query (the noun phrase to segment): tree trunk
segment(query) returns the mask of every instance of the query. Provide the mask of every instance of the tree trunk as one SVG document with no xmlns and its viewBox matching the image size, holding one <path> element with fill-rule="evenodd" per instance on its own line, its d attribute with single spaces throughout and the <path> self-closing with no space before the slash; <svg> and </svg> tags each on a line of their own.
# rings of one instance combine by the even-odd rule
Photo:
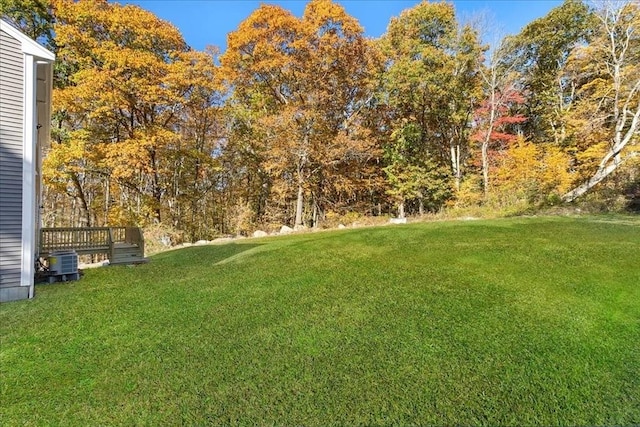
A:
<svg viewBox="0 0 640 427">
<path fill-rule="evenodd" d="M 485 199 L 488 197 L 489 181 L 489 175 L 488 152 L 488 141 L 489 137 L 487 137 L 483 143 L 481 148 L 482 160 L 483 187 Z"/>
<path fill-rule="evenodd" d="M 110 194 L 111 181 L 109 177 L 107 177 L 106 180 L 105 196 L 104 211 L 104 226 L 108 226 L 109 224 L 109 208 L 110 203 L 109 203 L 111 195 Z"/>
<path fill-rule="evenodd" d="M 302 225 L 303 201 L 304 203 L 304 189 L 301 182 L 298 185 L 297 201 L 296 206 L 295 222 L 294 223 L 295 226 Z"/>
<path fill-rule="evenodd" d="M 152 195 L 154 199 L 155 205 L 153 209 L 154 216 L 157 223 L 161 223 L 161 210 L 162 194 L 162 190 L 160 186 L 160 179 L 157 164 L 156 153 L 155 149 L 150 150 L 150 155 L 152 170 Z"/>
<path fill-rule="evenodd" d="M 312 222 L 312 226 L 313 228 L 317 228 L 318 226 L 318 210 L 317 205 L 314 201 L 313 207 Z"/>
<path fill-rule="evenodd" d="M 489 185 L 489 171 L 488 148 L 494 128 L 496 117 L 497 104 L 495 87 L 492 87 L 491 98 L 489 125 L 485 136 L 482 142 L 481 150 L 482 162 L 483 186 L 484 195 L 486 200 L 488 195 Z M 493 82 L 493 86 L 495 86 L 495 82 Z"/>
<path fill-rule="evenodd" d="M 299 226 L 303 225 L 302 218 L 303 218 L 304 198 L 304 168 L 307 161 L 307 152 L 309 144 L 309 135 L 308 128 L 305 132 L 302 143 L 302 149 L 297 162 L 297 176 L 298 190 L 294 226 Z"/>
<path fill-rule="evenodd" d="M 460 144 L 455 144 L 451 141 L 450 149 L 451 153 L 451 161 L 452 169 L 455 180 L 455 187 L 458 192 L 460 189 L 461 180 L 460 159 Z"/>
<path fill-rule="evenodd" d="M 405 202 L 403 198 L 398 205 L 398 218 L 402 219 L 405 218 Z"/>
<path fill-rule="evenodd" d="M 588 181 L 575 188 L 563 196 L 563 200 L 567 202 L 571 202 L 584 194 L 611 174 L 623 162 L 617 161 L 610 164 L 604 168 L 600 168 Z"/>
<path fill-rule="evenodd" d="M 74 172 L 71 179 L 77 192 L 76 199 L 80 201 L 82 214 L 81 217 L 81 226 L 88 227 L 92 226 L 91 215 L 89 204 L 87 200 L 87 196 L 85 193 L 79 178 Z"/>
</svg>

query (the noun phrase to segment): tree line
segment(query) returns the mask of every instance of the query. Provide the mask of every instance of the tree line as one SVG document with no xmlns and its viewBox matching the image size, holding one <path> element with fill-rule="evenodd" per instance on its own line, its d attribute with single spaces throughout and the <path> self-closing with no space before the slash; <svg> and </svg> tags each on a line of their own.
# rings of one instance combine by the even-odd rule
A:
<svg viewBox="0 0 640 427">
<path fill-rule="evenodd" d="M 453 4 L 422 2 L 391 19 L 386 33 L 379 39 L 367 38 L 361 25 L 339 4 L 330 0 L 310 0 L 300 18 L 280 6 L 263 4 L 228 35 L 227 51 L 191 49 L 175 26 L 138 7 L 99 0 L 0 0 L 1 13 L 32 37 L 45 42 L 56 54 L 52 142 L 42 170 L 46 184 L 45 217 L 46 225 L 167 224 L 192 240 L 286 225 L 323 226 L 343 217 L 415 215 L 447 209 L 478 207 L 508 209 L 547 206 L 592 197 L 609 201 L 622 199 L 640 189 L 640 7 L 636 1 L 590 3 L 568 0 L 516 34 L 486 44 L 486 25 L 458 20 Z"/>
</svg>

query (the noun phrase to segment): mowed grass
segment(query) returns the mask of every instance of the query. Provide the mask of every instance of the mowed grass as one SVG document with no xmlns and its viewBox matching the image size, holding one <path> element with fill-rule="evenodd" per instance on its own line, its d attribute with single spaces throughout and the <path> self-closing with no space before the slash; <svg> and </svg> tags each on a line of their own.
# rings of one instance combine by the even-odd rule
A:
<svg viewBox="0 0 640 427">
<path fill-rule="evenodd" d="M 0 306 L 0 424 L 5 425 L 444 425 L 627 425 L 640 423 L 640 219 L 632 217 L 591 217 L 587 218 L 542 218 L 432 223 L 351 230 L 242 241 L 225 245 L 193 247 L 154 256 L 148 265 L 88 270 L 81 281 L 37 286 L 37 299 Z"/>
</svg>

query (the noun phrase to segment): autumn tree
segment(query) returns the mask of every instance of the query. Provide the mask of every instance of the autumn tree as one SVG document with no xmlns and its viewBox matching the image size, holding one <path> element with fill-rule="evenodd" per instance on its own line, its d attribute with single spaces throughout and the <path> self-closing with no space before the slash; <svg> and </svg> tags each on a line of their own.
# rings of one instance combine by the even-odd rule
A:
<svg viewBox="0 0 640 427">
<path fill-rule="evenodd" d="M 582 143 L 578 145 L 578 172 L 581 167 L 589 174 L 583 183 L 564 195 L 564 200 L 571 201 L 581 196 L 614 172 L 627 161 L 637 157 L 640 134 L 640 8 L 636 2 L 610 2 L 597 3 L 595 14 L 599 24 L 590 44 L 577 47 L 572 54 L 570 64 L 573 71 L 579 101 L 574 116 L 580 126 L 577 132 Z M 581 166 L 580 156 L 583 161 Z"/>
<path fill-rule="evenodd" d="M 252 132 L 264 144 L 248 148 L 259 156 L 257 167 L 259 169 L 269 153 L 268 145 L 280 146 L 274 139 L 280 137 L 284 143 L 294 143 L 297 149 L 289 159 L 289 150 L 285 149 L 285 161 L 281 163 L 286 167 L 291 161 L 296 171 L 287 173 L 290 180 L 296 179 L 300 204 L 304 193 L 304 168 L 307 156 L 305 139 L 300 140 L 296 134 L 305 127 L 300 116 L 287 120 L 287 114 L 296 114 L 290 107 L 298 100 L 298 96 L 294 53 L 301 42 L 302 35 L 300 22 L 289 12 L 278 6 L 262 5 L 242 22 L 237 30 L 228 35 L 228 49 L 221 59 L 225 76 L 232 86 L 235 102 L 248 106 L 247 114 L 240 117 L 235 127 L 238 132 L 237 137 L 240 138 Z M 283 125 L 292 123 L 295 128 L 288 130 L 282 128 L 279 133 L 269 125 L 280 123 L 280 117 Z M 272 175 L 272 168 L 268 166 L 264 168 Z M 256 128 L 264 129 L 263 133 Z M 294 134 L 288 136 L 289 131 Z M 292 174 L 298 172 L 297 177 Z"/>
<path fill-rule="evenodd" d="M 244 130 L 261 138 L 259 167 L 269 174 L 272 195 L 280 194 L 285 202 L 291 192 L 295 192 L 295 212 L 293 220 L 294 225 L 302 225 L 306 197 L 311 196 L 313 208 L 322 210 L 328 200 L 326 195 L 344 192 L 353 192 L 354 188 L 362 186 L 364 176 L 362 167 L 376 154 L 374 142 L 363 125 L 362 110 L 370 97 L 370 63 L 369 43 L 364 37 L 362 27 L 338 5 L 328 0 L 309 1 L 301 20 L 279 6 L 262 5 L 228 36 L 228 49 L 221 59 L 227 77 L 233 88 L 235 102 L 250 106 L 252 110 L 251 127 Z"/>
<path fill-rule="evenodd" d="M 526 98 L 521 113 L 528 120 L 522 125 L 526 138 L 536 142 L 553 142 L 559 145 L 564 144 L 567 137 L 566 114 L 571 107 L 575 94 L 575 88 L 572 81 L 564 73 L 568 58 L 575 46 L 588 41 L 593 27 L 593 18 L 587 5 L 582 0 L 565 0 L 563 4 L 553 9 L 545 16 L 530 23 L 517 35 L 505 39 L 505 45 L 510 54 L 507 60 L 520 72 L 522 89 Z"/>
<path fill-rule="evenodd" d="M 433 158 L 426 156 L 420 156 L 414 149 L 419 146 L 420 130 L 417 126 L 407 123 L 391 135 L 393 143 L 387 145 L 385 159 L 388 165 L 383 169 L 390 187 L 387 192 L 397 204 L 399 218 L 405 218 L 405 207 L 408 202 L 417 201 L 419 215 L 423 214 L 425 210 L 425 204 L 428 210 L 437 210 L 447 200 L 451 197 L 453 189 L 450 180 L 450 172 L 447 167 L 438 164 Z"/>
<path fill-rule="evenodd" d="M 164 160 L 167 172 L 162 174 L 163 188 L 166 188 L 165 206 L 172 226 L 184 232 L 187 239 L 196 240 L 214 235 L 209 231 L 216 226 L 212 218 L 203 219 L 203 213 L 215 211 L 217 202 L 216 198 L 222 166 L 219 154 L 227 133 L 224 106 L 225 93 L 219 73 L 219 68 L 213 65 L 218 53 L 217 48 L 209 48 L 204 52 L 191 51 L 180 53 L 180 59 L 171 68 L 166 80 L 170 86 L 182 94 L 182 99 L 175 109 L 176 118 L 172 126 L 178 137 Z"/>
<path fill-rule="evenodd" d="M 503 150 L 518 137 L 513 132 L 509 132 L 509 128 L 526 120 L 522 115 L 514 112 L 523 101 L 514 64 L 507 62 L 508 57 L 507 48 L 504 43 L 500 42 L 489 51 L 484 64 L 479 70 L 482 78 L 484 97 L 475 111 L 474 118 L 474 132 L 471 138 L 480 144 L 481 162 L 484 195 L 486 200 L 489 192 L 490 163 L 490 149 L 492 144 L 503 145 Z"/>
<path fill-rule="evenodd" d="M 53 29 L 54 17 L 51 2 L 50 0 L 0 0 L 0 16 L 10 21 L 24 33 L 33 39 L 41 41 L 50 48 L 54 48 L 53 37 Z"/>
<path fill-rule="evenodd" d="M 482 52 L 476 32 L 469 26 L 460 27 L 456 20 L 453 6 L 445 3 L 432 3 L 422 2 L 413 8 L 406 10 L 398 17 L 391 20 L 387 33 L 380 42 L 388 65 L 382 77 L 383 83 L 379 97 L 390 108 L 387 146 L 388 158 L 391 162 L 386 171 L 413 170 L 411 174 L 404 176 L 424 181 L 420 175 L 432 169 L 447 166 L 456 188 L 459 188 L 468 151 L 470 125 L 473 111 L 481 95 L 481 83 L 478 71 Z M 401 182 L 390 176 L 393 182 Z"/>
<path fill-rule="evenodd" d="M 55 32 L 59 49 L 58 58 L 66 64 L 68 72 L 66 83 L 54 91 L 54 116 L 57 122 L 55 143 L 47 165 L 51 178 L 63 185 L 64 177 L 73 184 L 73 193 L 80 199 L 88 200 L 87 186 L 104 189 L 92 197 L 105 212 L 105 220 L 120 221 L 162 221 L 165 205 L 173 203 L 182 189 L 176 188 L 177 173 L 185 166 L 181 157 L 185 154 L 201 157 L 204 147 L 194 150 L 185 148 L 185 140 L 196 146 L 202 141 L 183 132 L 186 110 L 196 108 L 207 109 L 206 104 L 211 104 L 211 92 L 217 90 L 208 82 L 216 80 L 213 57 L 190 50 L 175 27 L 150 13 L 131 5 L 123 6 L 101 0 L 70 1 L 56 0 L 54 4 L 56 17 Z M 88 223 L 92 215 L 87 214 Z"/>
</svg>

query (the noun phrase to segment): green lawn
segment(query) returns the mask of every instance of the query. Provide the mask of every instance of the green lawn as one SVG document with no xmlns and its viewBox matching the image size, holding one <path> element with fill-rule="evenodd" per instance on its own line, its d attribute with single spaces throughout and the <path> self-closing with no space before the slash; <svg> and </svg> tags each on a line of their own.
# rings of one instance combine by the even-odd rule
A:
<svg viewBox="0 0 640 427">
<path fill-rule="evenodd" d="M 518 425 L 627 425 L 640 423 L 640 217 L 592 217 L 588 218 L 545 218 L 444 222 L 339 231 L 242 241 L 225 245 L 194 247 L 156 255 L 148 265 L 88 270 L 81 281 L 38 286 L 35 299 L 0 306 L 0 425 L 230 425 L 407 425 L 411 424 Z"/>
</svg>

